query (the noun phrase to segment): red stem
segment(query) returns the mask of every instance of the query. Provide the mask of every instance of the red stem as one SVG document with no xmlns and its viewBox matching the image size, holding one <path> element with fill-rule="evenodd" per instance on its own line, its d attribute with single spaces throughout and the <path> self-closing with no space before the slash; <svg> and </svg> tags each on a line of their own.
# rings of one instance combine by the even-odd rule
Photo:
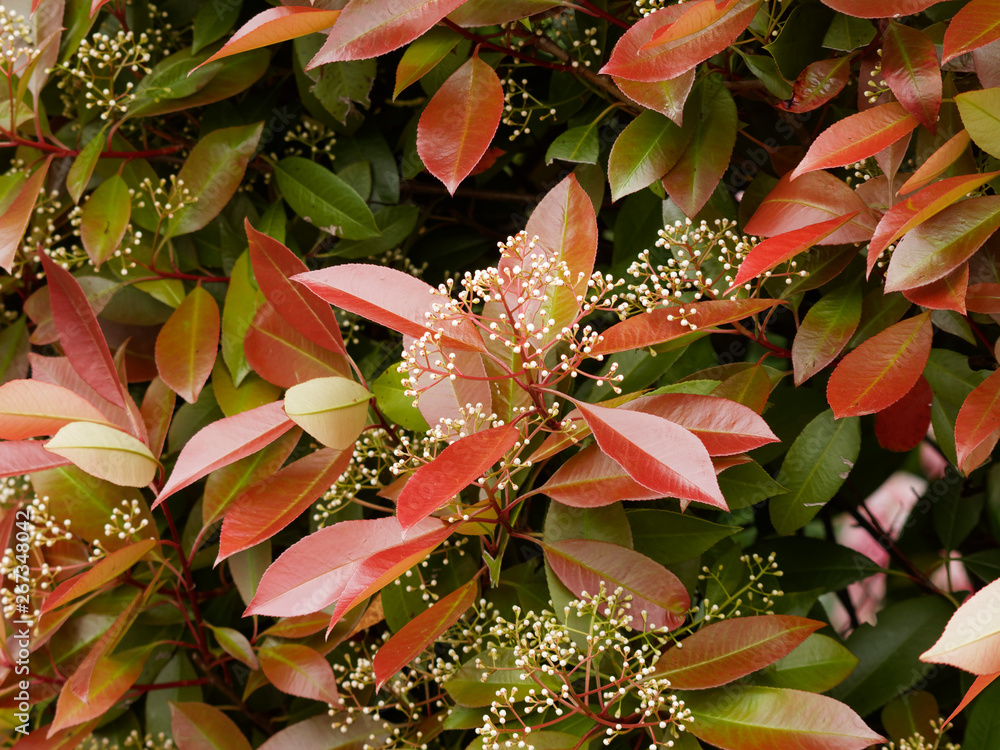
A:
<svg viewBox="0 0 1000 750">
<path fill-rule="evenodd" d="M 61 148 L 45 142 L 26 139 L 0 129 L 9 142 L 0 144 L 0 146 L 24 146 L 62 157 L 76 156 L 80 154 L 79 150 Z M 149 158 L 173 154 L 184 149 L 179 145 L 144 151 L 120 151 L 110 150 L 101 152 L 100 158 L 116 158 L 128 160 L 142 158 Z"/>
<path fill-rule="evenodd" d="M 631 28 L 629 24 L 606 12 L 588 0 L 576 0 L 589 15 L 600 17 L 621 28 L 627 29 Z"/>
</svg>

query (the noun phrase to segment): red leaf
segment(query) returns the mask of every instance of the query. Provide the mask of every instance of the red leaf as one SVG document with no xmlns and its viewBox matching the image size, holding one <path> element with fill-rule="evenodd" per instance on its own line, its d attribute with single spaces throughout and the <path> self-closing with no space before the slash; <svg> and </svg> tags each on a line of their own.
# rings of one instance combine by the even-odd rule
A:
<svg viewBox="0 0 1000 750">
<path fill-rule="evenodd" d="M 941 146 L 919 166 L 900 188 L 898 193 L 902 195 L 912 192 L 928 184 L 946 171 L 951 165 L 955 163 L 968 147 L 971 139 L 967 131 L 963 129 L 947 141 Z"/>
<path fill-rule="evenodd" d="M 44 449 L 44 442 L 31 440 L 0 442 L 0 477 L 8 477 L 21 475 L 69 465 L 69 461 Z"/>
<path fill-rule="evenodd" d="M 178 702 L 170 701 L 171 731 L 178 750 L 251 750 L 251 746 L 237 725 L 220 710 L 204 703 L 194 702 Z"/>
<path fill-rule="evenodd" d="M 1000 226 L 1000 196 L 988 196 L 968 199 L 944 208 L 941 212 L 923 222 L 905 234 L 893 252 L 887 269 L 885 291 L 889 292 L 924 286 L 947 276 L 969 259 Z"/>
<path fill-rule="evenodd" d="M 571 174 L 546 194 L 528 219 L 525 229 L 529 238 L 537 237 L 535 252 L 542 251 L 549 260 L 554 262 L 565 261 L 572 272 L 571 287 L 580 295 L 587 287 L 587 281 L 593 272 L 598 240 L 597 220 L 592 201 L 580 185 L 575 175 Z M 577 280 L 577 274 L 583 274 L 583 280 Z"/>
<path fill-rule="evenodd" d="M 704 331 L 716 326 L 744 319 L 783 302 L 779 300 L 757 299 L 747 300 L 713 300 L 666 308 L 660 308 L 648 313 L 638 314 L 612 326 L 601 335 L 598 342 L 591 349 L 592 355 L 609 354 L 658 345 L 688 335 L 695 331 Z"/>
<path fill-rule="evenodd" d="M 869 274 L 883 250 L 913 228 L 960 200 L 968 193 L 978 188 L 998 175 L 1000 171 L 981 174 L 963 175 L 945 179 L 924 188 L 908 198 L 893 205 L 880 220 L 870 241 L 867 261 Z"/>
<path fill-rule="evenodd" d="M 744 405 L 760 415 L 767 403 L 772 387 L 767 371 L 759 364 L 746 368 L 727 378 L 713 390 L 711 396 L 719 398 L 725 398 Z M 717 470 L 719 470 L 719 462 L 714 460 Z"/>
<path fill-rule="evenodd" d="M 825 5 L 847 15 L 862 18 L 868 18 L 897 17 L 915 14 L 941 1 L 942 0 L 822 0 Z"/>
<path fill-rule="evenodd" d="M 928 309 L 939 310 L 952 310 L 960 314 L 965 315 L 967 311 L 965 298 L 967 293 L 969 277 L 969 264 L 965 263 L 946 276 L 928 285 L 906 289 L 902 293 L 906 299 Z"/>
<path fill-rule="evenodd" d="M 379 57 L 408 43 L 419 37 L 461 5 L 466 0 L 351 0 L 342 12 L 324 45 L 308 65 L 307 69 L 334 62 Z"/>
<path fill-rule="evenodd" d="M 837 357 L 850 340 L 857 328 L 861 318 L 862 306 L 861 294 L 856 285 L 849 285 L 833 291 L 822 298 L 807 313 L 795 336 L 792 347 L 792 359 L 795 386 L 800 385 L 825 367 Z"/>
<path fill-rule="evenodd" d="M 760 416 L 748 407 L 730 400 L 709 395 L 675 393 L 648 396 L 636 399 L 618 408 L 653 414 L 683 427 L 701 440 L 711 457 L 740 454 L 779 440 Z"/>
<path fill-rule="evenodd" d="M 442 341 L 447 347 L 462 351 L 486 351 L 481 337 L 474 327 L 467 325 L 451 326 L 451 319 L 429 322 L 425 317 L 434 302 L 441 302 L 442 298 L 434 288 L 408 274 L 387 267 L 364 264 L 345 264 L 297 275 L 293 280 L 303 284 L 319 297 L 336 306 L 408 336 L 419 338 L 426 333 L 441 333 Z"/>
<path fill-rule="evenodd" d="M 221 533 L 219 552 L 216 564 L 230 556 L 270 538 L 283 529 L 308 508 L 334 484 L 350 463 L 353 450 L 341 451 L 325 448 L 298 460 L 252 485 L 242 492 L 226 511 Z"/>
<path fill-rule="evenodd" d="M 436 519 L 427 519 L 419 524 L 405 543 L 399 521 L 394 516 L 370 520 L 344 521 L 320 530 L 301 539 L 284 552 L 265 572 L 246 614 L 263 614 L 286 617 L 318 612 L 336 601 L 339 605 L 347 602 L 346 592 L 354 577 L 378 576 L 387 559 L 378 557 L 381 553 L 387 553 L 390 569 L 393 562 L 405 564 L 413 557 L 425 555 L 452 533 L 453 528 Z"/>
<path fill-rule="evenodd" d="M 615 78 L 614 82 L 627 97 L 646 108 L 660 113 L 672 120 L 678 126 L 682 125 L 684 105 L 695 81 L 695 72 L 693 68 L 669 80 L 646 82 L 631 81 L 621 78 Z"/>
<path fill-rule="evenodd" d="M 383 645 L 377 651 L 373 661 L 373 665 L 377 691 L 394 675 L 433 643 L 465 613 L 475 602 L 478 591 L 476 581 L 472 580 L 461 586 L 410 620 Z"/>
<path fill-rule="evenodd" d="M 712 0 L 702 0 L 680 7 L 672 6 L 646 17 L 629 29 L 617 44 L 607 64 L 599 72 L 629 80 L 651 82 L 675 78 L 728 47 L 748 26 L 760 4 L 759 0 L 728 0 L 721 7 Z"/>
<path fill-rule="evenodd" d="M 329 28 L 338 18 L 341 12 L 306 6 L 289 6 L 272 8 L 259 13 L 241 27 L 226 43 L 222 48 L 199 66 L 205 65 L 215 60 L 311 34 Z"/>
<path fill-rule="evenodd" d="M 1000 370 L 993 373 L 967 396 L 959 412 L 955 425 L 955 440 L 959 467 L 965 474 L 970 472 L 987 457 L 979 455 L 979 461 L 974 464 L 970 459 L 978 447 L 987 443 L 995 444 L 997 440 L 997 431 L 1000 427 Z"/>
<path fill-rule="evenodd" d="M 671 682 L 671 687 L 680 690 L 700 690 L 727 684 L 769 665 L 789 654 L 811 634 L 825 625 L 821 622 L 791 615 L 769 615 L 744 617 L 716 622 L 701 629 L 683 641 L 683 648 L 674 647 L 664 652 L 655 664 L 654 676 L 667 677 Z"/>
<path fill-rule="evenodd" d="M 192 290 L 175 310 L 161 329 L 156 340 L 155 357 L 160 376 L 168 386 L 189 403 L 195 403 L 214 366 L 218 349 L 221 326 L 221 321 L 218 306 L 214 298 L 199 285 Z"/>
<path fill-rule="evenodd" d="M 190 439 L 181 451 L 168 481 L 159 494 L 153 506 L 155 508 L 169 496 L 200 479 L 213 471 L 254 453 L 272 442 L 293 427 L 295 423 L 285 414 L 282 400 L 255 408 L 228 418 L 215 421 L 202 429 Z"/>
<path fill-rule="evenodd" d="M 279 314 L 296 330 L 312 342 L 335 353 L 346 354 L 338 322 L 331 308 L 304 289 L 301 284 L 291 281 L 291 277 L 308 271 L 306 264 L 284 245 L 265 234 L 254 229 L 246 218 L 245 227 L 249 241 L 249 251 L 255 277 L 265 297 Z"/>
<path fill-rule="evenodd" d="M 1000 2 L 996 0 L 971 0 L 953 16 L 944 34 L 942 64 L 1000 39 Z"/>
<path fill-rule="evenodd" d="M 791 179 L 815 170 L 849 165 L 872 156 L 904 136 L 917 126 L 918 121 L 898 103 L 891 102 L 849 116 L 831 125 L 817 137 L 800 163 L 791 174 Z"/>
<path fill-rule="evenodd" d="M 302 644 L 282 643 L 266 646 L 259 651 L 259 660 L 265 676 L 278 689 L 287 694 L 320 701 L 337 706 L 342 704 L 331 665 L 316 651 Z"/>
<path fill-rule="evenodd" d="M 603 453 L 598 445 L 591 444 L 566 460 L 546 483 L 538 490 L 544 495 L 564 505 L 581 508 L 603 507 L 621 501 L 636 501 L 660 499 L 663 495 L 638 483 L 613 459 Z"/>
<path fill-rule="evenodd" d="M 831 375 L 827 389 L 828 400 L 837 419 L 878 412 L 899 400 L 910 391 L 920 376 L 929 356 L 933 331 L 929 311 L 897 323 L 864 342 L 844 358 Z"/>
<path fill-rule="evenodd" d="M 140 408 L 140 412 L 149 440 L 149 448 L 154 457 L 159 458 L 166 440 L 173 413 L 177 395 L 157 376 L 151 382 L 146 391 Z"/>
<path fill-rule="evenodd" d="M 779 103 L 779 108 L 796 113 L 812 111 L 827 103 L 843 90 L 850 76 L 852 57 L 849 55 L 811 63 L 801 72 L 794 83 L 792 99 L 788 102 Z"/>
<path fill-rule="evenodd" d="M 942 726 L 948 726 L 957 715 L 976 697 L 989 685 L 1000 676 L 1000 672 L 990 674 L 980 675 L 974 680 L 972 685 L 963 697 L 959 704 L 945 721 L 943 722 Z"/>
<path fill-rule="evenodd" d="M 1000 314 L 1000 283 L 982 283 L 969 285 L 966 297 L 966 305 L 969 312 L 989 314 Z"/>
<path fill-rule="evenodd" d="M 0 438 L 7 440 L 20 440 L 26 438 L 53 435 L 67 423 L 82 421 L 109 424 L 109 420 L 85 398 L 66 388 L 36 380 L 13 380 L 0 386 Z"/>
<path fill-rule="evenodd" d="M 0 267 L 11 273 L 16 253 L 25 235 L 38 198 L 44 187 L 44 182 L 53 157 L 50 157 L 27 179 L 14 200 L 0 216 Z M 48 257 L 43 250 L 40 254 L 44 260 Z"/>
<path fill-rule="evenodd" d="M 450 501 L 466 487 L 475 482 L 506 454 L 517 442 L 521 434 L 515 424 L 508 424 L 492 428 L 461 438 L 445 448 L 434 460 L 421 466 L 406 483 L 397 501 L 397 515 L 404 534 L 411 528 L 430 514 Z"/>
<path fill-rule="evenodd" d="M 86 295 L 71 274 L 49 258 L 47 254 L 41 253 L 42 263 L 47 277 L 53 316 L 63 349 L 73 368 L 86 383 L 100 395 L 116 406 L 127 409 L 123 388 L 108 347 Z"/>
<path fill-rule="evenodd" d="M 791 175 L 784 175 L 766 197 L 746 225 L 745 230 L 747 234 L 766 237 L 781 234 L 842 216 L 851 213 L 857 213 L 850 223 L 822 240 L 819 244 L 837 244 L 868 241 L 871 237 L 877 223 L 863 200 L 846 184 L 827 172 L 810 172 L 792 181 Z"/>
<path fill-rule="evenodd" d="M 731 290 L 791 259 L 821 242 L 849 222 L 861 212 L 856 212 L 807 226 L 769 238 L 752 248 L 742 261 L 737 274 L 729 290 Z"/>
<path fill-rule="evenodd" d="M 942 83 L 941 70 L 934 44 L 926 34 L 914 28 L 891 21 L 883 33 L 883 44 L 882 67 L 884 80 L 903 107 L 933 133 L 937 131 L 937 121 L 942 99 Z"/>
<path fill-rule="evenodd" d="M 419 156 L 430 172 L 444 183 L 452 196 L 461 182 L 474 170 L 488 149 L 500 122 L 504 105 L 503 87 L 496 73 L 491 66 L 474 56 L 451 75 L 433 96 L 420 118 L 417 131 L 417 148 Z"/>
<path fill-rule="evenodd" d="M 679 498 L 685 508 L 688 501 L 693 500 L 724 509 L 728 509 L 718 484 L 709 454 L 700 440 L 685 429 L 665 419 L 649 414 L 584 404 L 575 402 L 602 450 L 617 462 L 639 483 L 666 496 Z"/>
<path fill-rule="evenodd" d="M 311 379 L 336 376 L 351 377 L 350 364 L 345 356 L 318 345 L 301 334 L 266 301 L 257 311 L 244 339 L 244 354 L 250 367 L 265 380 L 283 388 L 288 388 Z"/>
<path fill-rule="evenodd" d="M 49 738 L 61 730 L 90 720 L 105 714 L 119 701 L 138 679 L 150 653 L 150 648 L 138 647 L 100 660 L 95 667 L 91 680 L 91 691 L 89 703 L 82 702 L 72 690 L 69 682 L 64 684 L 57 703 L 55 716 L 48 733 Z"/>
<path fill-rule="evenodd" d="M 920 375 L 915 384 L 902 399 L 877 413 L 875 424 L 875 433 L 880 445 L 887 450 L 898 452 L 906 452 L 920 445 L 927 434 L 931 419 L 931 404 L 933 395 L 930 385 L 924 376 Z"/>
<path fill-rule="evenodd" d="M 637 630 L 674 629 L 682 624 L 691 605 L 690 598 L 683 584 L 672 572 L 644 555 L 613 543 L 584 539 L 569 539 L 543 545 L 546 560 L 560 580 L 574 595 L 581 599 L 598 594 L 603 583 L 606 591 L 611 594 L 621 587 L 625 596 L 630 596 L 630 626 Z"/>
<path fill-rule="evenodd" d="M 91 592 L 122 574 L 143 558 L 158 543 L 152 539 L 145 539 L 110 553 L 84 573 L 64 581 L 47 595 L 43 603 L 42 610 L 49 611 L 58 606 Z"/>
</svg>

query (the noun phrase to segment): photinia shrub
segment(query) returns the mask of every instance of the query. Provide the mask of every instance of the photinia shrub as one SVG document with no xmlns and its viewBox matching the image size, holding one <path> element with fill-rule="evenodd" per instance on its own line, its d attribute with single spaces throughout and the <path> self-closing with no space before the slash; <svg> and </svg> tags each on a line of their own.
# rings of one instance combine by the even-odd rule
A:
<svg viewBox="0 0 1000 750">
<path fill-rule="evenodd" d="M 241 750 L 716 748 L 726 750 L 994 749 L 1000 742 L 1000 469 L 992 454 L 1000 436 L 1000 129 L 1000 7 L 992 0 L 687 0 L 320 0 L 274 5 L 253 0 L 27 0 L 0 8 L 0 268 L 0 477 L 0 720 L 6 748 Z"/>
</svg>

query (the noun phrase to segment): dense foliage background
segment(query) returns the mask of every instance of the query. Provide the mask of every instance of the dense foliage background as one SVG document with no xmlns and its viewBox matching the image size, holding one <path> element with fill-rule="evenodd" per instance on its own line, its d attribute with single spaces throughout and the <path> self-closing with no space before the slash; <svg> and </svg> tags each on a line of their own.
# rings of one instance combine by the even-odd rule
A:
<svg viewBox="0 0 1000 750">
<path fill-rule="evenodd" d="M 308 2 L 27 0 L 0 7 L 0 288 L 0 458 L 3 560 L 0 724 L 13 747 L 215 750 L 373 748 L 864 748 L 997 748 L 1000 728 L 1000 475 L 991 455 L 1000 435 L 1000 265 L 1000 2 L 915 0 L 577 0 L 319 0 Z"/>
</svg>

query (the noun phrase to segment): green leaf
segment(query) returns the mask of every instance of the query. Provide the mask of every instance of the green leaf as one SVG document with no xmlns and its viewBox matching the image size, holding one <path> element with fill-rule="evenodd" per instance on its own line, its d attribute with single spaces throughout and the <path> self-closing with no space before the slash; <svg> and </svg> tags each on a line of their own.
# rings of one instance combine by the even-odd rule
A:
<svg viewBox="0 0 1000 750">
<path fill-rule="evenodd" d="M 868 556 L 843 546 L 820 539 L 805 537 L 768 538 L 751 549 L 766 558 L 772 552 L 782 572 L 781 587 L 785 592 L 805 592 L 819 589 L 826 592 L 838 591 L 850 584 L 873 575 L 881 570 Z"/>
<path fill-rule="evenodd" d="M 515 657 L 512 649 L 500 648 L 495 650 L 495 656 L 488 651 L 468 659 L 451 678 L 444 683 L 443 688 L 458 705 L 470 707 L 488 706 L 497 699 L 497 692 L 502 688 L 506 689 L 508 697 L 514 702 L 523 700 L 530 689 L 537 689 L 537 683 L 529 677 L 521 677 L 523 671 L 515 668 Z M 545 674 L 537 674 L 538 679 L 550 689 L 555 690 L 558 685 L 557 677 Z"/>
<path fill-rule="evenodd" d="M 954 425 L 962 405 L 969 394 L 989 376 L 989 371 L 985 370 L 973 371 L 969 366 L 967 357 L 952 351 L 940 349 L 932 349 L 928 362 L 924 369 L 924 374 L 931 386 L 934 396 L 932 407 L 932 424 L 938 445 L 951 463 L 957 465 L 954 432 Z"/>
<path fill-rule="evenodd" d="M 90 181 L 91 177 L 106 143 L 107 137 L 106 127 L 97 132 L 83 148 L 75 159 L 67 175 L 66 182 L 67 190 L 75 202 L 79 203 L 80 198 Z"/>
<path fill-rule="evenodd" d="M 581 163 L 596 164 L 599 156 L 599 144 L 596 128 L 602 118 L 599 118 L 589 124 L 571 128 L 560 135 L 550 145 L 546 153 L 546 163 L 550 164 L 556 159 L 573 163 Z"/>
<path fill-rule="evenodd" d="M 858 660 L 845 646 L 829 636 L 813 633 L 799 646 L 787 656 L 776 662 L 760 674 L 759 679 L 762 684 L 817 693 L 826 692 L 842 682 L 856 667 Z"/>
<path fill-rule="evenodd" d="M 954 97 L 965 128 L 975 143 L 990 155 L 1000 158 L 1000 87 L 963 92 Z"/>
<path fill-rule="evenodd" d="M 251 746 L 237 725 L 220 710 L 204 703 L 180 703 L 172 702 L 170 706 L 172 721 L 172 735 L 179 747 L 203 750 L 251 750 Z"/>
<path fill-rule="evenodd" d="M 851 51 L 867 45 L 874 39 L 877 32 L 871 21 L 842 14 L 837 14 L 830 24 L 824 36 L 822 46 L 831 49 L 843 51 Z"/>
<path fill-rule="evenodd" d="M 372 173 L 371 164 L 366 161 L 358 161 L 339 170 L 335 173 L 354 190 L 361 198 L 367 202 L 370 198 L 372 190 Z"/>
<path fill-rule="evenodd" d="M 242 6 L 242 0 L 223 0 L 225 1 L 206 3 L 202 5 L 195 17 L 193 27 L 192 53 L 196 54 L 209 45 L 220 39 L 232 29 L 239 17 Z"/>
<path fill-rule="evenodd" d="M 408 430 L 421 433 L 426 431 L 430 428 L 418 409 L 413 404 L 413 397 L 405 395 L 405 391 L 395 365 L 391 365 L 372 384 L 372 390 L 379 408 L 386 416 L 390 420 Z"/>
<path fill-rule="evenodd" d="M 859 284 L 848 284 L 827 294 L 810 309 L 803 320 L 792 346 L 792 358 L 795 386 L 801 384 L 830 364 L 843 350 L 857 329 L 862 313 L 862 301 Z"/>
<path fill-rule="evenodd" d="M 123 178 L 114 174 L 92 193 L 84 206 L 81 218 L 80 234 L 82 243 L 94 266 L 98 267 L 111 258 L 119 248 L 130 220 L 132 204 L 128 186 Z"/>
<path fill-rule="evenodd" d="M 793 87 L 781 74 L 773 57 L 766 55 L 745 55 L 740 55 L 754 76 L 761 81 L 770 93 L 781 100 L 792 99 Z"/>
<path fill-rule="evenodd" d="M 282 389 L 264 380 L 254 373 L 249 373 L 239 386 L 235 386 L 226 365 L 222 360 L 218 360 L 213 367 L 212 374 L 213 389 L 220 408 L 225 416 L 229 417 L 277 400 L 281 395 Z"/>
<path fill-rule="evenodd" d="M 279 188 L 284 198 L 296 213 L 323 231 L 349 239 L 366 239 L 378 236 L 380 232 L 370 209 L 356 192 L 344 181 L 328 170 L 317 164 L 299 157 L 289 157 L 279 162 L 275 170 Z"/>
<path fill-rule="evenodd" d="M 204 227 L 219 214 L 236 192 L 242 182 L 248 163 L 255 152 L 265 124 L 260 122 L 254 125 L 240 126 L 215 130 L 200 140 L 191 151 L 178 175 L 178 182 L 191 198 L 196 199 L 193 203 L 176 193 L 170 198 L 175 206 L 183 201 L 186 205 L 176 211 L 168 225 L 167 236 L 172 237 L 189 233 Z"/>
<path fill-rule="evenodd" d="M 658 113 L 646 110 L 635 119 L 619 136 L 611 150 L 608 169 L 613 201 L 647 187 L 664 176 L 677 161 L 693 134 L 693 128 L 681 128 L 669 119 Z"/>
<path fill-rule="evenodd" d="M 752 506 L 774 496 L 787 491 L 785 487 L 779 484 L 756 462 L 751 462 L 726 469 L 718 477 L 719 484 L 730 511 Z M 690 384 L 701 382 L 713 383 L 717 381 L 690 381 Z"/>
<path fill-rule="evenodd" d="M 27 316 L 21 315 L 11 324 L 5 327 L 0 333 L 0 384 L 25 377 L 28 371 L 30 344 L 27 332 Z"/>
<path fill-rule="evenodd" d="M 171 107 L 176 101 L 192 96 L 208 85 L 224 66 L 224 62 L 218 61 L 194 69 L 208 59 L 209 53 L 203 52 L 196 56 L 189 47 L 164 59 L 156 65 L 148 75 L 144 76 L 132 92 L 133 98 L 129 106 L 127 117 L 150 116 L 172 111 Z"/>
<path fill-rule="evenodd" d="M 370 105 L 370 93 L 376 76 L 376 59 L 367 59 L 328 64 L 319 68 L 319 80 L 311 87 L 311 91 L 326 110 L 340 123 L 346 123 L 348 117 L 355 108 L 356 103 L 367 109 Z"/>
<path fill-rule="evenodd" d="M 943 496 L 931 490 L 929 501 L 933 503 L 932 510 L 933 526 L 945 550 L 957 550 L 962 543 L 979 523 L 985 503 L 985 493 L 979 493 L 966 497 L 962 497 L 962 482 L 956 481 L 949 484 Z"/>
<path fill-rule="evenodd" d="M 244 251 L 236 261 L 230 274 L 230 282 L 227 289 L 221 320 L 221 347 L 223 359 L 232 378 L 233 385 L 238 387 L 251 370 L 244 353 L 244 339 L 256 312 L 258 304 L 258 291 L 253 276 L 248 251 Z"/>
<path fill-rule="evenodd" d="M 420 208 L 410 205 L 393 205 L 384 207 L 375 213 L 374 217 L 381 233 L 380 236 L 365 240 L 343 240 L 338 243 L 331 254 L 336 257 L 348 259 L 372 258 L 401 246 L 413 233 L 420 218 Z"/>
<path fill-rule="evenodd" d="M 436 26 L 408 46 L 397 67 L 393 100 L 397 98 L 402 91 L 417 81 L 430 71 L 457 45 L 461 38 L 458 34 L 442 26 Z"/>
<path fill-rule="evenodd" d="M 777 482 L 788 488 L 788 492 L 770 499 L 770 515 L 776 530 L 782 534 L 789 534 L 805 525 L 839 490 L 857 459 L 861 444 L 860 419 L 855 417 L 835 421 L 832 410 L 827 410 L 812 420 L 791 446 L 777 476 Z"/>
<path fill-rule="evenodd" d="M 717 542 L 740 531 L 739 527 L 714 523 L 688 513 L 680 513 L 664 510 L 645 509 L 626 512 L 635 549 L 657 562 L 665 565 L 697 557 Z"/>
<path fill-rule="evenodd" d="M 929 671 L 938 667 L 918 661 L 919 656 L 933 645 L 943 630 L 954 609 L 942 598 L 929 596 L 904 601 L 890 606 L 879 612 L 877 625 L 862 624 L 847 640 L 845 645 L 859 660 L 859 665 L 846 681 L 830 692 L 831 696 L 846 703 L 864 716 L 878 709 L 894 697 L 920 681 Z"/>
</svg>

